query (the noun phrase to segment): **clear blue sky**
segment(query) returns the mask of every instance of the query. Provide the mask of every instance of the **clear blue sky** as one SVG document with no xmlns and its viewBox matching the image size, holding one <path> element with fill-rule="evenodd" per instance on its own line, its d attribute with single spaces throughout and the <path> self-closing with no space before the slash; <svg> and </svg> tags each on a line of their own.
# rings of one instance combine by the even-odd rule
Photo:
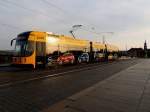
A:
<svg viewBox="0 0 150 112">
<path fill-rule="evenodd" d="M 5 49 L 11 49 L 10 44 L 10 40 L 15 37 L 18 33 L 31 30 L 47 31 L 56 33 L 61 34 L 70 35 L 68 30 L 71 30 L 73 25 L 80 24 L 84 26 L 76 31 L 75 30 L 76 37 L 91 40 L 98 41 L 102 41 L 102 36 L 105 35 L 107 43 L 111 43 L 116 45 L 120 47 L 120 49 L 125 49 L 125 45 L 128 49 L 131 47 L 143 47 L 144 41 L 150 42 L 150 0 L 0 0 L 0 50 Z M 98 34 L 91 32 L 98 32 L 96 33 L 105 32 L 114 32 L 114 34 L 108 34 L 110 33 L 102 34 L 104 33 Z M 148 45 L 149 48 L 149 42 Z"/>
</svg>

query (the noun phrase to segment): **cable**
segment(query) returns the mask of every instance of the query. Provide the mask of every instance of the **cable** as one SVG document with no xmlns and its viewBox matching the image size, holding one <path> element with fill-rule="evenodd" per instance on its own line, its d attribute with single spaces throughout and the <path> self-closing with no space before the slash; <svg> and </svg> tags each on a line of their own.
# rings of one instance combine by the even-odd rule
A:
<svg viewBox="0 0 150 112">
<path fill-rule="evenodd" d="M 57 6 L 49 1 L 45 0 L 41 0 L 41 2 L 42 2 L 48 6 L 49 6 L 50 10 L 52 7 L 56 9 L 60 12 L 66 15 L 71 17 L 72 18 L 70 14 L 63 9 Z M 65 24 L 67 24 L 66 22 Z"/>
<path fill-rule="evenodd" d="M 36 14 L 35 13 L 35 12 L 39 14 L 48 18 L 49 20 L 52 16 L 49 18 L 50 17 L 46 14 L 40 11 L 40 12 L 36 10 L 24 7 L 23 5 L 20 5 L 14 2 L 7 0 L 6 0 L 2 2 L 7 3 L 8 3 L 15 6 L 23 9 L 28 11 L 28 12 Z M 48 5 L 53 7 L 62 12 L 66 14 L 68 12 L 65 11 L 63 11 L 65 10 L 59 7 L 54 4 L 51 3 L 46 0 L 40 0 L 43 2 Z M 102 33 L 106 33 L 107 32 L 102 32 L 100 33 L 94 32 L 90 30 L 84 29 L 86 28 L 81 28 L 82 30 L 87 31 L 93 33 L 97 35 L 102 35 Z M 66 26 L 66 23 L 63 21 L 58 21 L 65 26 Z M 72 17 L 72 15 L 69 14 L 70 17 Z M 75 16 L 73 14 L 74 18 Z"/>
<path fill-rule="evenodd" d="M 61 12 L 65 13 L 66 15 L 66 11 L 63 11 L 65 10 L 61 8 L 52 3 L 51 3 L 46 0 L 40 0 L 46 4 L 55 8 Z M 51 7 L 50 6 L 50 8 L 51 8 Z"/>
<path fill-rule="evenodd" d="M 77 18 L 75 19 L 81 20 L 79 17 L 75 16 L 75 14 L 68 13 L 67 11 L 62 8 L 61 8 L 57 6 L 51 2 L 46 0 L 40 0 L 43 2 L 47 5 L 49 5 L 51 9 L 51 6 L 58 10 L 60 12 L 64 13 L 66 16 L 66 14 L 72 18 Z M 89 26 L 93 26 L 92 27 L 96 25 L 89 24 Z"/>
<path fill-rule="evenodd" d="M 47 19 L 52 20 L 55 20 L 56 22 L 56 18 L 54 19 L 51 18 L 52 16 L 51 17 L 44 13 L 43 12 L 32 9 L 24 7 L 23 5 L 20 5 L 14 2 L 10 1 L 6 0 L 8 1 L 4 0 L 6 1 L 2 1 L 7 4 L 8 3 L 15 6 L 23 9 L 26 10 L 31 13 L 35 14 L 35 12 L 40 15 L 47 17 Z M 63 22 L 65 21 L 59 20 L 59 23 L 64 24 L 62 25 L 66 26 L 66 23 Z M 58 20 L 57 21 L 58 23 Z M 51 21 L 51 22 L 52 22 L 53 21 Z"/>
<path fill-rule="evenodd" d="M 21 8 L 30 12 L 30 13 L 34 13 L 35 15 L 35 12 L 39 14 L 40 13 L 40 15 L 47 17 L 48 17 L 49 20 L 52 16 L 49 18 L 50 17 L 46 14 L 42 12 L 40 12 L 38 11 L 33 9 L 27 8 L 21 5 L 19 5 L 14 2 L 8 0 L 6 1 L 7 0 L 3 1 L 3 2 L 7 3 L 6 2 L 17 7 Z M 66 14 L 67 12 L 62 9 L 63 8 L 58 7 L 54 4 L 51 3 L 46 0 L 40 0 L 42 1 L 50 6 L 51 6 Z M 65 26 L 66 26 L 66 25 L 65 21 L 60 20 L 62 21 L 59 20 L 59 22 Z M 73 17 L 71 15 L 68 16 Z M 73 16 L 75 17 L 74 14 Z M 90 32 L 92 32 L 91 30 Z M 96 33 L 95 31 L 94 33 Z M 51 20 L 52 20 L 52 19 L 51 18 Z M 58 21 L 57 21 L 57 22 L 58 22 Z"/>
<path fill-rule="evenodd" d="M 100 36 L 104 34 L 109 34 L 107 33 L 113 34 L 113 32 L 100 32 L 100 33 L 89 30 L 85 28 L 82 27 L 80 28 L 79 29 L 92 33 Z"/>
<path fill-rule="evenodd" d="M 17 26 L 11 25 L 7 23 L 0 23 L 1 26 L 7 27 L 13 29 L 22 29 L 22 28 Z"/>
</svg>

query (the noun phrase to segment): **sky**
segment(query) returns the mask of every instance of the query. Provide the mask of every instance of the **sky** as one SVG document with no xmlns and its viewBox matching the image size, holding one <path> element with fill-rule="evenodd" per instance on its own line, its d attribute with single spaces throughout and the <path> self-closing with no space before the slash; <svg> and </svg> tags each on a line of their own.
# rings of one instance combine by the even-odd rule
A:
<svg viewBox="0 0 150 112">
<path fill-rule="evenodd" d="M 137 47 L 135 48 L 142 47 L 143 49 L 144 41 L 146 40 L 149 48 L 150 36 L 150 0 L 0 0 L 0 50 L 10 50 L 15 48 L 10 46 L 10 41 L 14 38 L 20 33 L 26 31 L 41 31 L 52 32 L 58 34 L 68 35 L 70 36 L 72 35 L 68 32 L 73 29 L 72 26 L 77 25 L 83 25 L 74 31 L 76 38 L 102 42 L 102 38 L 104 37 L 106 43 L 113 44 L 117 46 L 122 50 L 130 49 L 132 47 Z"/>
</svg>

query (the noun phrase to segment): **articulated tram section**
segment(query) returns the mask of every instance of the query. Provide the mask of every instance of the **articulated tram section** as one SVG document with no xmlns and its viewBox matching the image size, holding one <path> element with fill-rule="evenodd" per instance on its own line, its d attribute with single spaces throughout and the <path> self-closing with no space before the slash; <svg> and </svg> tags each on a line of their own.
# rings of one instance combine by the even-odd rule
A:
<svg viewBox="0 0 150 112">
<path fill-rule="evenodd" d="M 87 40 L 77 39 L 76 38 L 62 35 L 57 35 L 52 33 L 35 31 L 31 31 L 29 32 L 24 32 L 18 35 L 16 38 L 12 39 L 11 44 L 11 46 L 15 40 L 15 47 L 14 54 L 12 58 L 12 65 L 32 65 L 33 68 L 35 68 L 39 65 L 41 65 L 44 67 L 48 66 L 52 66 L 54 64 L 58 65 L 71 64 L 89 63 L 96 62 L 112 60 L 116 60 L 118 57 L 119 48 L 113 45 L 109 44 L 104 44 Z"/>
</svg>

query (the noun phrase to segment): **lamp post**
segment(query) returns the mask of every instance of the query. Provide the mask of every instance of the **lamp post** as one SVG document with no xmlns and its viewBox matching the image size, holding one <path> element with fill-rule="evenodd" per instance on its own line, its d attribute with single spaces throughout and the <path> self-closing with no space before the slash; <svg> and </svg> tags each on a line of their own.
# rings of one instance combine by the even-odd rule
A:
<svg viewBox="0 0 150 112">
<path fill-rule="evenodd" d="M 102 37 L 102 43 L 105 44 L 106 43 L 105 36 L 104 34 Z M 109 34 L 114 34 L 114 32 L 102 32 L 100 33 Z"/>
<path fill-rule="evenodd" d="M 83 26 L 81 25 L 73 25 L 72 27 L 73 29 L 69 31 L 74 38 L 75 38 L 74 31 Z"/>
<path fill-rule="evenodd" d="M 93 33 L 97 35 L 102 35 L 102 43 L 105 44 L 105 35 L 103 34 L 114 34 L 114 32 L 97 32 L 91 31 L 96 29 L 93 27 L 92 26 L 91 30 L 89 30 L 86 29 L 82 27 L 82 28 L 83 30 Z M 75 25 L 75 27 L 81 27 L 80 25 Z"/>
<path fill-rule="evenodd" d="M 103 36 L 102 36 L 102 43 L 105 44 L 106 42 L 105 41 L 107 41 L 105 40 L 105 35 L 104 34 L 114 34 L 114 32 L 99 32 L 98 34 L 97 32 L 91 31 L 84 28 L 83 28 L 83 25 L 80 24 L 79 25 L 74 25 L 72 26 L 73 29 L 69 31 L 74 38 L 75 38 L 74 31 L 75 31 L 80 28 L 83 30 L 96 34 L 96 35 L 102 35 L 103 34 Z M 93 27 L 90 29 L 95 30 L 95 28 Z M 81 27 L 82 27 L 82 28 Z"/>
</svg>

